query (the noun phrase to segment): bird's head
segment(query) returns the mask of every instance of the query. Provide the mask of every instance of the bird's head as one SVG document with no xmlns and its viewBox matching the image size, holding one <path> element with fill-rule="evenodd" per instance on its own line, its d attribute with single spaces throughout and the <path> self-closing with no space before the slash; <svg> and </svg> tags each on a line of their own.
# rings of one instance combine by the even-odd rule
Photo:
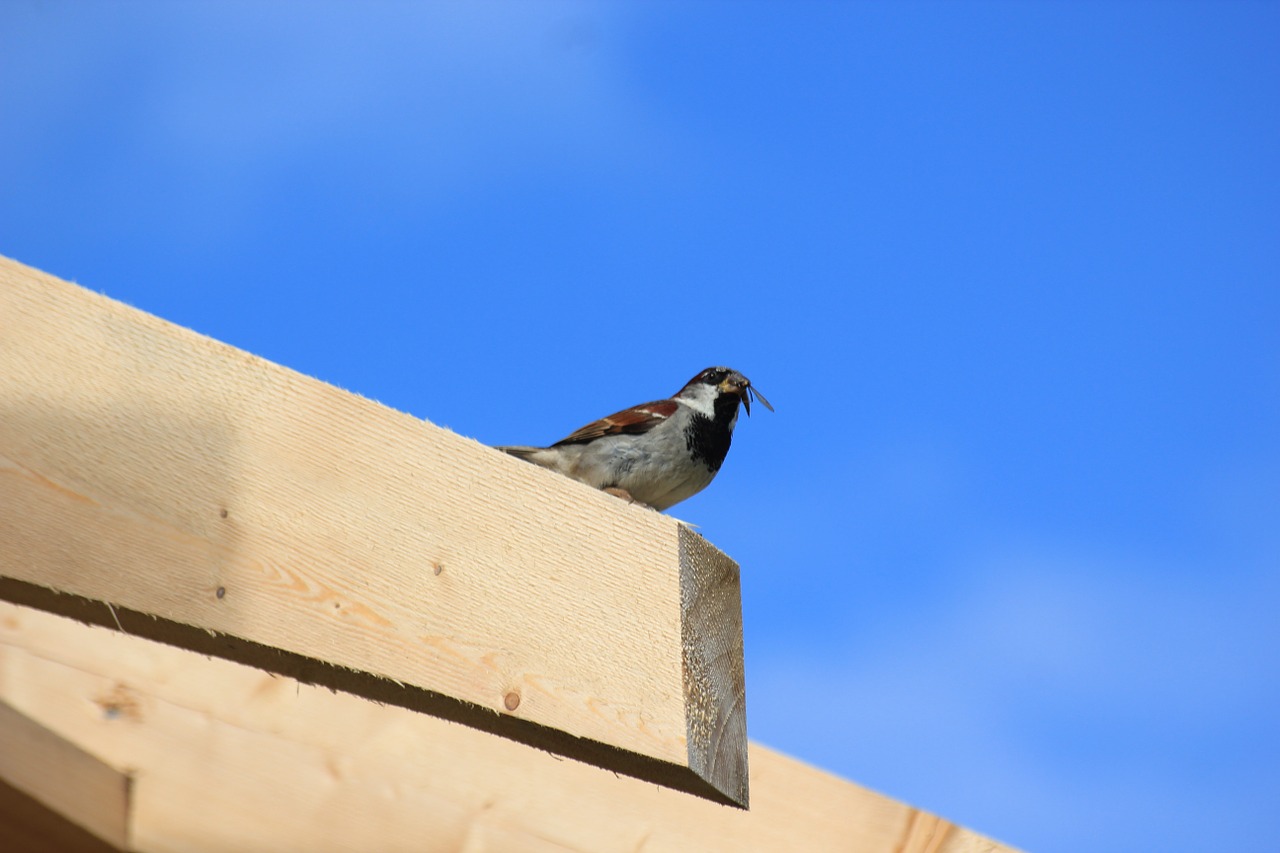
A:
<svg viewBox="0 0 1280 853">
<path fill-rule="evenodd" d="M 738 371 L 722 366 L 706 368 L 688 382 L 676 396 L 693 401 L 712 401 L 716 398 L 726 394 L 735 396 L 740 399 L 749 416 L 751 402 L 758 399 L 768 410 L 773 411 L 773 407 L 759 391 L 752 386 L 750 380 Z"/>
</svg>

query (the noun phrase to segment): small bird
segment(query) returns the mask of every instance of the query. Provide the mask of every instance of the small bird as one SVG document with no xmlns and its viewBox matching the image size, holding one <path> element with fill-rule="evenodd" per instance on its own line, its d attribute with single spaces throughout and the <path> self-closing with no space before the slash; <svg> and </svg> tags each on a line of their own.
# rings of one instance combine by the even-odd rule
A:
<svg viewBox="0 0 1280 853">
<path fill-rule="evenodd" d="M 726 367 L 710 367 L 697 374 L 672 398 L 634 406 L 587 425 L 549 447 L 501 446 L 497 449 L 630 501 L 662 511 L 702 490 L 713 480 L 728 453 L 740 402 L 750 415 L 750 403 L 756 398 L 772 412 L 773 408 L 743 374 Z"/>
</svg>

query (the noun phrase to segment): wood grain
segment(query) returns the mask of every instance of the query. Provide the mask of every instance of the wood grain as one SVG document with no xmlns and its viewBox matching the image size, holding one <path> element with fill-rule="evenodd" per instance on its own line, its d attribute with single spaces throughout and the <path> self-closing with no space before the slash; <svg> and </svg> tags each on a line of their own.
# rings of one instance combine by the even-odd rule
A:
<svg viewBox="0 0 1280 853">
<path fill-rule="evenodd" d="M 1009 853 L 1011 848 L 759 746 L 751 744 L 751 810 L 727 807 L 395 706 L 382 706 L 219 659 L 214 659 L 27 608 L 0 603 L 0 698 L 109 763 L 136 768 L 134 845 L 141 853 L 241 849 L 303 849 L 311 851 L 451 851 L 562 850 L 601 852 L 845 850 L 851 853 Z"/>
<path fill-rule="evenodd" d="M 740 804 L 747 798 L 740 615 L 720 606 L 724 625 L 686 625 L 689 600 L 737 601 L 737 571 L 684 571 L 690 533 L 668 516 L 641 510 L 430 424 L 255 357 L 20 264 L 0 258 L 0 595 L 457 721 L 621 772 Z M 690 688 L 688 662 L 715 662 Z"/>
<path fill-rule="evenodd" d="M 749 806 L 748 767 L 737 758 L 746 751 L 747 737 L 741 595 L 736 564 L 691 531 L 681 527 L 680 536 L 684 678 L 690 753 L 699 762 L 692 767 L 701 777 L 718 780 L 718 786 L 736 803 Z"/>
<path fill-rule="evenodd" d="M 113 847 L 124 849 L 128 846 L 131 784 L 128 774 L 114 768 L 0 700 L 0 779 Z M 88 843 L 82 846 L 98 849 L 104 845 Z"/>
</svg>

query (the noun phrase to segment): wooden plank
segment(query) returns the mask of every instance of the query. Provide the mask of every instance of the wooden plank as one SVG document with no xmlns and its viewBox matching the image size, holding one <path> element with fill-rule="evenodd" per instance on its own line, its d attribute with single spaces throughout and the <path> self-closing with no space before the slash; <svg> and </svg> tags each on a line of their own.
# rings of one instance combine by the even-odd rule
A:
<svg viewBox="0 0 1280 853">
<path fill-rule="evenodd" d="M 745 806 L 748 779 L 737 566 L 671 517 L 630 506 L 432 425 L 252 356 L 22 265 L 0 258 L 0 596 L 460 722 L 643 779 Z"/>
<path fill-rule="evenodd" d="M 99 850 L 105 846 L 124 849 L 128 846 L 131 783 L 128 774 L 112 767 L 0 700 L 0 782 L 26 795 L 97 838 L 95 842 L 45 822 L 42 831 L 51 834 L 57 832 L 65 849 L 84 849 Z M 25 825 L 29 814 L 19 815 L 0 813 L 0 825 L 7 827 L 4 835 L 12 846 L 18 828 Z M 3 801 L 12 806 L 17 802 L 10 796 Z"/>
<path fill-rule="evenodd" d="M 713 851 L 839 850 L 857 853 L 1002 853 L 1011 849 L 936 817 L 751 744 L 751 811 L 730 808 L 434 718 L 320 689 L 223 660 L 213 659 L 26 608 L 0 604 L 0 697 L 109 761 L 138 768 L 135 844 L 140 851 L 251 849 L 422 851 L 450 850 Z"/>
</svg>

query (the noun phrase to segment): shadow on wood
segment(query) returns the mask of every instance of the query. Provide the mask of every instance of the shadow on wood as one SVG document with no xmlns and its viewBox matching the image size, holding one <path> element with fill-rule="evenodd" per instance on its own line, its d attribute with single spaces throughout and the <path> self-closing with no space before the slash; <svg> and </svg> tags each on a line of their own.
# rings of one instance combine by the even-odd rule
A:
<svg viewBox="0 0 1280 853">
<path fill-rule="evenodd" d="M 720 792 L 687 767 L 673 765 L 524 720 L 414 686 L 402 684 L 232 636 L 222 635 L 117 606 L 0 576 L 0 599 L 90 624 L 293 678 L 300 682 L 355 695 L 381 704 L 392 705 L 444 719 L 615 772 L 737 807 L 744 807 Z"/>
</svg>

